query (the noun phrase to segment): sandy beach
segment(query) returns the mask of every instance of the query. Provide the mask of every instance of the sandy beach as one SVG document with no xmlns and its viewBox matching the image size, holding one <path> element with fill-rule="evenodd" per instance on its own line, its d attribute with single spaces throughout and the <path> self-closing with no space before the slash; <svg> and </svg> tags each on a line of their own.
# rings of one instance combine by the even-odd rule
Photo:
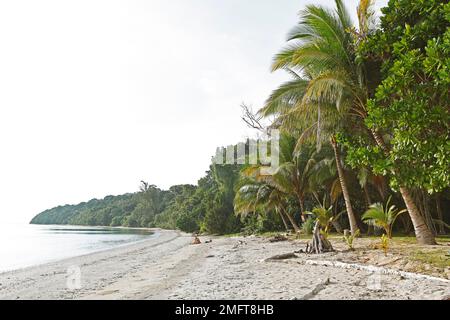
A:
<svg viewBox="0 0 450 320">
<path fill-rule="evenodd" d="M 339 259 L 339 254 L 314 256 L 299 253 L 293 258 L 282 260 L 269 260 L 272 256 L 297 251 L 303 247 L 304 241 L 269 242 L 267 238 L 255 237 L 201 237 L 202 245 L 190 245 L 191 235 L 175 231 L 158 230 L 159 236 L 148 240 L 109 250 L 0 274 L 0 299 L 443 299 L 450 296 L 450 281 L 442 278 L 395 272 L 383 268 L 371 269 L 369 264 L 352 266 Z M 80 272 L 78 282 L 73 282 L 73 269 Z M 204 242 L 211 239 L 210 243 Z"/>
</svg>

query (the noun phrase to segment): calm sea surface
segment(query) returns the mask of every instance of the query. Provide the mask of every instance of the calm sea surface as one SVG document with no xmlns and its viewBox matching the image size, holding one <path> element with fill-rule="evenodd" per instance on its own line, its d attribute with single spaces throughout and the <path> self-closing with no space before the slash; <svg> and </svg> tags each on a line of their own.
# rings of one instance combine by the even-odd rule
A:
<svg viewBox="0 0 450 320">
<path fill-rule="evenodd" d="M 95 252 L 139 241 L 144 240 L 150 237 L 156 237 L 158 233 L 153 233 L 146 230 L 94 227 L 66 226 L 42 225 L 0 224 L 0 272 L 17 269 Z"/>
</svg>

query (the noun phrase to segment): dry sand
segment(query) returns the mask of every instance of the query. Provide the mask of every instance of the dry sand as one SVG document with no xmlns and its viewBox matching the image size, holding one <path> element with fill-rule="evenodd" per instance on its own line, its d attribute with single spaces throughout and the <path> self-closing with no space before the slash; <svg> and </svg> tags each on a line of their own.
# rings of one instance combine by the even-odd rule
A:
<svg viewBox="0 0 450 320">
<path fill-rule="evenodd" d="M 450 296 L 450 281 L 445 279 L 421 278 L 390 274 L 375 273 L 365 270 L 332 266 L 313 265 L 310 260 L 327 258 L 327 256 L 310 256 L 301 253 L 294 259 L 271 261 L 265 260 L 271 256 L 295 251 L 303 247 L 301 242 L 282 242 L 270 243 L 267 239 L 255 237 L 213 238 L 211 243 L 204 243 L 209 238 L 201 237 L 203 244 L 190 246 L 191 236 L 180 232 L 159 230 L 159 236 L 145 241 L 110 250 L 0 274 L 0 299 L 341 299 L 441 299 Z M 80 270 L 80 282 L 73 281 L 75 274 L 72 270 Z"/>
</svg>

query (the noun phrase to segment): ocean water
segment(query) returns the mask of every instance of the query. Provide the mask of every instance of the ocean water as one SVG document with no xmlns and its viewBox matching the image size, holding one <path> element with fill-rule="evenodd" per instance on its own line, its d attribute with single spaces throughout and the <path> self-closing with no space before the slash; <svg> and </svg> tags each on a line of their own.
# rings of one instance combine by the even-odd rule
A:
<svg viewBox="0 0 450 320">
<path fill-rule="evenodd" d="M 66 258 L 77 256 L 100 251 L 144 240 L 150 237 L 156 237 L 158 233 L 153 233 L 147 230 L 119 228 L 95 227 L 66 226 L 46 225 L 12 224 L 4 225 L 0 224 L 0 272 L 8 271 L 59 260 Z"/>
</svg>

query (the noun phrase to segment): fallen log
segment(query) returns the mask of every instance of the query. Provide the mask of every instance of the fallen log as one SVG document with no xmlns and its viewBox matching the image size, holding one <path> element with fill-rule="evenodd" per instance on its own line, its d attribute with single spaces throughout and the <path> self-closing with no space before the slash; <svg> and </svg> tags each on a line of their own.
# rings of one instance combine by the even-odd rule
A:
<svg viewBox="0 0 450 320">
<path fill-rule="evenodd" d="M 294 253 L 286 253 L 284 254 L 276 255 L 266 259 L 263 261 L 280 260 L 284 260 L 293 258 L 297 258 L 297 255 Z"/>
</svg>

